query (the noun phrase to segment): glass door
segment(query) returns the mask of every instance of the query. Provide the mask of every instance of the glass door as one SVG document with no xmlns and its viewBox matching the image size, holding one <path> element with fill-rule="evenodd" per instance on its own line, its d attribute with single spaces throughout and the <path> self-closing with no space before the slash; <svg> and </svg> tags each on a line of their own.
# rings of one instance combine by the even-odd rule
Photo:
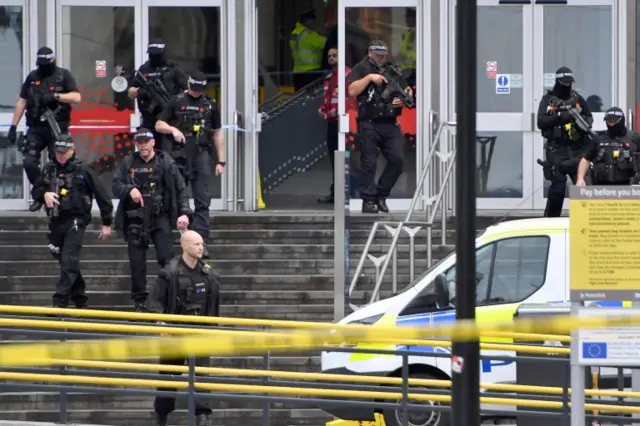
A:
<svg viewBox="0 0 640 426">
<path fill-rule="evenodd" d="M 477 129 L 476 144 L 477 154 L 476 179 L 477 209 L 532 209 L 532 153 L 534 124 L 533 93 L 533 54 L 532 5 L 498 0 L 478 0 L 478 42 L 476 75 L 478 91 L 477 96 Z M 441 87 L 449 87 L 447 104 L 443 109 L 450 112 L 455 110 L 455 55 L 448 55 L 450 72 L 441 74 Z M 450 9 L 449 24 L 449 52 L 455 45 L 455 5 Z M 455 114 L 449 114 L 450 119 L 454 121 Z M 448 4 L 446 0 L 441 5 Z"/>
<path fill-rule="evenodd" d="M 534 103 L 536 107 L 541 97 L 554 83 L 553 75 L 560 66 L 567 66 L 573 71 L 575 78 L 574 89 L 584 97 L 594 114 L 594 130 L 605 130 L 604 112 L 612 106 L 619 106 L 626 112 L 626 89 L 625 80 L 621 75 L 627 68 L 627 59 L 624 53 L 626 34 L 618 30 L 627 26 L 619 24 L 626 21 L 625 2 L 614 0 L 569 0 L 564 4 L 548 4 L 542 0 L 536 0 L 534 7 L 534 33 L 542 35 L 534 39 L 535 76 L 534 83 L 535 90 Z M 544 209 L 546 204 L 546 196 L 550 183 L 543 178 L 542 168 L 536 165 L 534 169 L 535 194 L 533 206 L 537 209 Z M 537 131 L 534 146 L 534 158 L 542 158 L 544 141 Z M 564 208 L 568 210 L 569 202 L 566 198 Z M 588 27 L 588 31 L 580 30 Z"/>
<path fill-rule="evenodd" d="M 96 168 L 111 194 L 113 172 L 120 161 L 135 150 L 131 134 L 137 124 L 135 102 L 127 96 L 127 82 L 141 63 L 135 59 L 141 57 L 142 44 L 140 34 L 136 34 L 140 21 L 137 0 L 110 0 L 108 5 L 98 6 L 93 0 L 56 0 L 56 37 L 55 50 L 59 66 L 69 69 L 76 79 L 82 98 L 81 105 L 75 105 L 72 113 L 71 132 L 74 139 L 78 158 Z"/>
<path fill-rule="evenodd" d="M 31 11 L 31 7 L 36 8 L 34 1 L 28 8 L 26 0 L 0 0 L 0 26 L 2 33 L 0 40 L 0 54 L 3 59 L 0 66 L 0 210 L 26 210 L 30 187 L 22 168 L 22 156 L 14 145 L 9 144 L 6 136 L 12 121 L 14 108 L 18 98 L 20 88 L 24 79 L 30 70 L 35 67 L 35 56 L 37 41 L 37 25 L 31 25 L 30 17 L 37 16 L 37 11 Z M 24 117 L 18 130 L 19 134 L 24 135 Z"/>
<path fill-rule="evenodd" d="M 165 43 L 167 56 L 175 61 L 187 72 L 196 69 L 206 73 L 209 83 L 208 92 L 216 101 L 221 111 L 225 144 L 226 158 L 227 166 L 222 176 L 212 176 L 210 186 L 212 197 L 211 210 L 232 210 L 234 201 L 231 195 L 236 191 L 234 175 L 235 131 L 232 125 L 236 108 L 235 95 L 235 73 L 224 72 L 235 67 L 235 21 L 233 1 L 217 0 L 142 0 L 142 45 L 146 46 L 149 39 L 160 39 Z M 147 59 L 146 50 L 141 50 L 141 63 Z M 218 160 L 214 153 L 214 165 Z"/>
<path fill-rule="evenodd" d="M 338 42 L 339 63 L 352 67 L 367 56 L 370 41 L 378 39 L 386 42 L 389 47 L 389 59 L 401 69 L 404 77 L 413 88 L 416 99 L 416 108 L 404 108 L 398 122 L 404 136 L 404 170 L 391 192 L 387 203 L 391 211 L 406 211 L 416 190 L 417 182 L 428 147 L 424 146 L 428 142 L 426 117 L 431 108 L 431 20 L 430 16 L 431 2 L 423 0 L 344 0 L 340 3 L 343 9 L 338 13 L 345 18 L 338 20 L 339 34 L 346 34 Z M 350 125 L 347 135 L 346 149 L 351 151 L 350 162 L 352 194 L 351 210 L 361 211 L 362 202 L 358 193 L 358 174 L 360 166 L 361 141 L 357 129 L 357 110 L 348 104 L 340 106 L 340 113 L 348 113 Z M 386 164 L 384 157 L 380 154 L 377 162 L 375 179 L 379 178 Z M 422 197 L 416 209 L 424 208 Z M 423 56 L 422 52 L 429 52 Z"/>
</svg>

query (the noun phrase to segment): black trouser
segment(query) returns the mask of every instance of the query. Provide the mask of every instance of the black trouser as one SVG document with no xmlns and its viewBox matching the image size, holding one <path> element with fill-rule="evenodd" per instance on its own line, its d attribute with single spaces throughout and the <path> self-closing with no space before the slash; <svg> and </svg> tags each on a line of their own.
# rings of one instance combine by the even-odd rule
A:
<svg viewBox="0 0 640 426">
<path fill-rule="evenodd" d="M 52 146 L 55 141 L 52 132 L 46 123 L 39 125 L 29 127 L 27 133 L 23 148 L 23 166 L 29 181 L 33 185 L 41 175 L 40 162 L 41 153 L 44 149 L 48 149 L 49 158 L 53 160 Z M 68 123 L 58 123 L 62 133 L 66 133 L 68 127 Z"/>
<path fill-rule="evenodd" d="M 390 194 L 391 190 L 403 171 L 404 157 L 404 137 L 398 124 L 394 122 L 382 122 L 360 121 L 358 131 L 362 139 L 361 158 L 361 167 L 359 179 L 360 194 L 363 201 L 375 201 L 379 199 L 386 199 Z M 378 147 L 384 156 L 387 162 L 386 166 L 376 185 L 375 177 L 378 154 Z"/>
<path fill-rule="evenodd" d="M 177 165 L 187 184 L 191 187 L 191 191 L 194 202 L 194 209 L 193 220 L 190 225 L 190 229 L 195 230 L 202 237 L 206 244 L 209 237 L 210 229 L 210 216 L 209 212 L 211 200 L 211 192 L 210 188 L 211 178 L 213 171 L 211 154 L 206 147 L 198 146 L 196 149 L 196 154 L 191 163 L 191 171 L 188 167 L 186 155 L 186 149 L 182 146 L 176 150 L 176 143 L 172 142 L 174 146 L 172 153 Z M 187 141 L 187 143 L 196 143 L 193 141 Z"/>
<path fill-rule="evenodd" d="M 551 179 L 551 185 L 548 191 L 546 209 L 545 207 L 544 217 L 560 217 L 566 192 L 566 179 L 568 175 L 574 185 L 577 180 L 577 172 L 579 161 L 582 155 L 583 149 L 582 144 L 564 145 L 553 142 L 547 142 L 545 149 L 546 160 L 557 168 Z"/>
<path fill-rule="evenodd" d="M 334 162 L 335 160 L 335 151 L 339 148 L 338 144 L 339 130 L 339 121 L 327 121 L 327 145 L 328 153 L 331 164 L 332 176 L 331 175 L 332 183 L 330 189 L 331 196 L 334 194 L 334 188 L 335 166 Z"/>
<path fill-rule="evenodd" d="M 85 226 L 82 218 L 71 218 L 54 219 L 50 222 L 48 235 L 50 244 L 58 251 L 59 255 L 53 255 L 59 261 L 60 267 L 60 276 L 53 297 L 53 306 L 58 307 L 68 307 L 70 298 L 77 307 L 85 307 L 88 299 L 85 293 L 86 283 L 80 272 L 80 254 L 83 242 L 85 231 Z"/>
<path fill-rule="evenodd" d="M 160 416 L 166 416 L 175 410 L 175 397 L 157 396 L 154 401 L 154 411 Z M 202 414 L 210 414 L 212 410 L 206 405 L 206 399 L 195 398 L 195 412 L 196 416 Z M 175 365 L 183 365 L 187 363 L 185 358 L 161 358 L 159 361 L 160 364 Z M 210 367 L 210 358 L 206 358 L 195 358 L 195 365 L 199 367 Z M 175 388 L 158 388 L 159 391 L 175 391 Z M 160 374 L 167 375 L 171 375 L 174 373 L 166 372 L 162 372 Z M 202 374 L 196 374 L 196 376 L 207 376 Z M 198 390 L 198 392 L 203 392 L 202 390 Z"/>
<path fill-rule="evenodd" d="M 141 241 L 135 233 L 128 232 L 127 236 L 128 250 L 132 286 L 131 287 L 131 297 L 136 302 L 142 302 L 146 301 L 148 295 L 147 288 L 147 259 L 146 252 L 148 248 L 149 241 Z M 157 261 L 160 267 L 164 267 L 173 256 L 173 242 L 172 229 L 168 217 L 164 215 L 160 215 L 152 218 L 152 224 L 149 231 L 149 239 L 153 242 L 155 249 Z M 141 225 L 137 219 L 127 219 L 127 225 L 134 224 Z"/>
</svg>

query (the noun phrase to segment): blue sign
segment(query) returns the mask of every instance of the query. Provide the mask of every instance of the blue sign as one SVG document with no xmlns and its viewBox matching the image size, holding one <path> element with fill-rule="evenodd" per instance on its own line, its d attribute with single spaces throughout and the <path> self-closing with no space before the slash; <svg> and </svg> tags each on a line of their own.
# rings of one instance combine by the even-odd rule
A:
<svg viewBox="0 0 640 426">
<path fill-rule="evenodd" d="M 582 348 L 582 355 L 583 359 L 607 359 L 607 342 L 584 342 Z"/>
<path fill-rule="evenodd" d="M 499 86 L 507 87 L 509 81 L 507 77 L 503 75 L 498 78 L 498 82 Z"/>
<path fill-rule="evenodd" d="M 510 92 L 511 85 L 510 80 L 510 75 L 508 74 L 498 74 L 495 79 L 496 83 L 496 94 L 509 94 Z"/>
<path fill-rule="evenodd" d="M 494 368 L 499 367 L 506 366 L 511 364 L 515 362 L 511 360 L 496 360 L 484 359 L 482 360 L 481 361 L 482 371 L 483 373 L 487 373 L 491 372 Z"/>
</svg>

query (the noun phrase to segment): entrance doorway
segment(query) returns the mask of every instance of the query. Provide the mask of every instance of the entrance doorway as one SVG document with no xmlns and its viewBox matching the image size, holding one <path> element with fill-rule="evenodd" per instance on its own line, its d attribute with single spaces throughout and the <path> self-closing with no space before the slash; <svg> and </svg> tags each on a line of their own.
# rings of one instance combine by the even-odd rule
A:
<svg viewBox="0 0 640 426">
<path fill-rule="evenodd" d="M 624 33 L 617 30 L 626 27 L 618 24 L 625 19 L 625 2 L 610 0 L 568 0 L 564 1 L 528 0 L 513 2 L 498 0 L 478 0 L 478 53 L 477 74 L 478 90 L 477 141 L 478 145 L 477 176 L 478 209 L 544 209 L 548 185 L 536 160 L 543 157 L 544 142 L 536 125 L 536 115 L 540 98 L 554 83 L 556 69 L 562 66 L 571 68 L 575 76 L 574 89 L 583 95 L 594 112 L 594 129 L 604 129 L 604 111 L 614 105 L 625 108 L 626 102 L 625 80 L 622 74 L 627 66 L 624 62 Z M 448 59 L 441 64 L 441 86 L 450 88 L 441 99 L 441 110 L 453 118 L 455 109 L 455 54 L 449 54 Z M 442 48 L 444 52 L 455 52 L 455 2 L 441 0 L 441 7 L 448 11 L 447 24 L 441 33 L 446 43 Z"/>
<path fill-rule="evenodd" d="M 206 73 L 209 81 L 208 93 L 216 100 L 221 111 L 223 123 L 232 123 L 235 107 L 235 80 L 220 70 L 229 70 L 229 64 L 235 64 L 235 31 L 229 31 L 228 19 L 234 16 L 228 5 L 233 9 L 235 1 L 228 0 L 111 0 L 108 6 L 96 6 L 92 0 L 56 0 L 56 51 L 59 63 L 74 74 L 83 97 L 81 105 L 75 108 L 72 117 L 72 132 L 76 145 L 76 153 L 83 161 L 93 164 L 110 190 L 113 171 L 123 157 L 135 151 L 132 135 L 139 123 L 136 103 L 127 97 L 127 85 L 134 73 L 147 59 L 146 47 L 151 37 L 164 40 L 168 57 L 176 61 L 187 72 L 197 69 Z M 221 177 L 212 176 L 210 187 L 213 198 L 210 209 L 225 210 L 233 206 L 225 202 L 228 182 L 234 175 L 233 142 L 232 126 L 224 126 L 227 159 L 226 173 Z"/>
</svg>

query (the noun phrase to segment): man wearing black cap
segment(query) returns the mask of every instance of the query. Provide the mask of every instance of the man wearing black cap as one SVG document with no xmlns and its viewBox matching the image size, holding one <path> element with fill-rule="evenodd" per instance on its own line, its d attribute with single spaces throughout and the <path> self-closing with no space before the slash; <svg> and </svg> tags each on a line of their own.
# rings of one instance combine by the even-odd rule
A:
<svg viewBox="0 0 640 426">
<path fill-rule="evenodd" d="M 86 308 L 88 298 L 85 293 L 86 284 L 80 272 L 79 261 L 86 227 L 90 224 L 92 204 L 94 197 L 99 208 L 103 226 L 98 237 L 103 240 L 110 236 L 111 230 L 113 207 L 109 193 L 94 169 L 75 158 L 71 136 L 64 134 L 53 144 L 54 159 L 45 165 L 44 171 L 32 188 L 32 196 L 34 200 L 45 204 L 47 213 L 50 219 L 49 230 L 49 248 L 53 257 L 60 262 L 60 275 L 53 298 L 53 306 L 67 308 L 70 300 L 79 308 Z"/>
<path fill-rule="evenodd" d="M 386 201 L 393 187 L 403 171 L 405 139 L 397 122 L 397 117 L 401 114 L 404 103 L 397 94 L 391 94 L 387 92 L 388 80 L 380 73 L 382 68 L 390 66 L 388 59 L 389 52 L 387 44 L 379 39 L 370 44 L 368 56 L 354 67 L 348 78 L 348 96 L 356 96 L 358 105 L 358 133 L 362 136 L 361 165 L 359 181 L 363 213 L 389 212 Z M 376 186 L 375 178 L 378 150 L 382 151 L 387 164 Z M 398 77 L 398 83 L 408 95 L 413 95 L 412 91 L 403 77 Z"/>
<path fill-rule="evenodd" d="M 55 139 L 54 131 L 42 115 L 49 110 L 53 113 L 54 119 L 61 133 L 66 133 L 71 119 L 71 104 L 79 104 L 82 98 L 78 90 L 76 81 L 69 70 L 56 66 L 54 51 L 47 47 L 42 47 L 38 50 L 36 62 L 37 68 L 29 73 L 22 86 L 18 101 L 15 107 L 11 126 L 8 133 L 8 140 L 15 145 L 17 138 L 17 126 L 26 110 L 26 124 L 28 128 L 25 144 L 19 148 L 23 154 L 23 165 L 29 182 L 33 185 L 41 176 L 40 165 L 41 152 L 47 147 L 51 151 Z M 33 212 L 38 211 L 42 206 L 42 202 L 34 200 L 29 209 Z M 53 158 L 50 151 L 49 158 Z"/>
<path fill-rule="evenodd" d="M 114 174 L 112 188 L 114 196 L 120 200 L 116 214 L 116 230 L 121 230 L 128 245 L 132 285 L 132 296 L 136 309 L 140 311 L 146 311 L 147 281 L 146 251 L 151 241 L 154 245 L 158 264 L 163 268 L 173 256 L 173 243 L 172 230 L 174 225 L 180 230 L 187 229 L 191 213 L 185 183 L 173 159 L 162 151 L 154 152 L 155 140 L 152 131 L 139 127 L 134 138 L 137 150 L 134 154 L 126 157 L 120 162 Z"/>
<path fill-rule="evenodd" d="M 576 123 L 576 119 L 573 114 L 579 113 L 590 129 L 593 121 L 593 117 L 588 104 L 582 96 L 572 89 L 574 78 L 572 71 L 567 67 L 563 66 L 556 71 L 556 81 L 554 87 L 543 96 L 540 102 L 537 117 L 537 125 L 546 141 L 545 148 L 545 161 L 540 163 L 544 168 L 544 178 L 552 182 L 547 197 L 547 205 L 544 213 L 544 217 L 557 217 L 561 216 L 566 189 L 566 177 L 569 176 L 575 185 L 577 178 L 577 168 L 584 148 L 589 140 L 588 134 Z"/>
<path fill-rule="evenodd" d="M 579 164 L 576 185 L 585 186 L 585 177 L 590 168 L 590 163 L 593 163 L 592 178 L 592 185 L 629 185 L 637 182 L 637 174 L 640 169 L 640 135 L 634 131 L 627 129 L 625 122 L 625 116 L 623 110 L 618 107 L 613 107 L 606 111 L 605 120 L 607 127 L 606 131 L 598 132 L 598 137 L 591 140 L 584 152 Z"/>
<path fill-rule="evenodd" d="M 294 64 L 293 67 L 293 74 L 295 91 L 299 90 L 322 76 L 322 64 L 324 47 L 326 42 L 326 37 L 317 32 L 314 28 L 316 16 L 314 8 L 300 14 L 299 21 L 290 35 L 289 44 Z"/>
<path fill-rule="evenodd" d="M 165 45 L 161 40 L 153 40 L 148 45 L 147 51 L 149 58 L 137 71 L 152 83 L 155 79 L 163 86 L 170 96 L 174 96 L 187 89 L 187 77 L 183 70 L 172 60 L 166 58 Z M 157 115 L 162 111 L 165 105 L 158 105 L 146 91 L 140 77 L 136 74 L 128 91 L 131 98 L 137 98 L 138 102 L 138 106 L 141 113 L 141 127 L 151 129 L 158 144 L 162 145 L 162 141 L 155 132 L 155 124 L 157 119 Z M 156 149 L 164 149 L 163 146 L 157 146 Z"/>
<path fill-rule="evenodd" d="M 210 180 L 212 173 L 212 165 L 213 145 L 216 149 L 217 159 L 215 170 L 216 177 L 224 172 L 225 162 L 224 142 L 221 123 L 220 112 L 215 101 L 204 93 L 207 83 L 206 75 L 198 71 L 191 73 L 188 82 L 188 91 L 179 94 L 173 99 L 169 103 L 159 115 L 156 125 L 156 131 L 163 134 L 167 134 L 167 145 L 171 142 L 170 154 L 174 159 L 185 180 L 191 187 L 195 207 L 192 228 L 201 235 L 204 241 L 204 258 L 209 258 L 207 243 L 209 236 L 210 224 L 209 210 L 211 199 Z"/>
</svg>

